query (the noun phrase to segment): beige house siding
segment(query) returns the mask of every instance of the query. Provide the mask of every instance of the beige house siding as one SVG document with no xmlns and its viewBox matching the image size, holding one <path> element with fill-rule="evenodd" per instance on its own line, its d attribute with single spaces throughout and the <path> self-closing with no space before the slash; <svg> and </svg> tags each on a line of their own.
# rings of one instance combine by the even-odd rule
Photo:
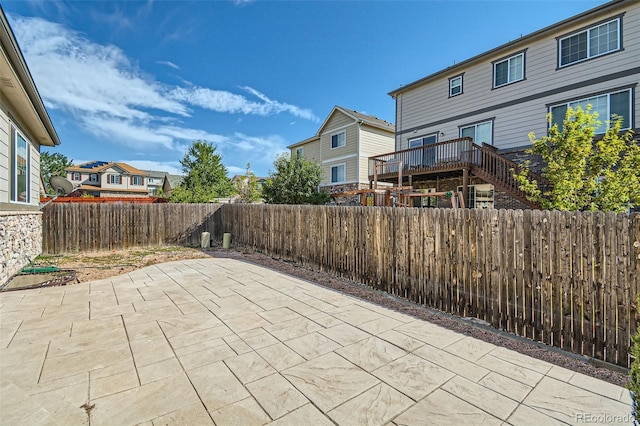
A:
<svg viewBox="0 0 640 426">
<path fill-rule="evenodd" d="M 519 147 L 529 144 L 528 133 L 532 131 L 539 135 L 547 134 L 546 116 L 549 104 L 564 102 L 635 85 L 639 81 L 638 60 L 640 53 L 640 17 L 640 3 L 632 2 L 569 25 L 565 25 L 554 32 L 543 34 L 512 44 L 509 48 L 480 58 L 448 73 L 444 73 L 422 85 L 397 94 L 397 126 L 396 149 L 408 148 L 408 139 L 421 135 L 443 132 L 440 141 L 459 137 L 459 126 L 494 119 L 493 144 L 499 148 Z M 558 69 L 558 42 L 556 38 L 618 16 L 622 13 L 622 50 Z M 507 57 L 525 51 L 525 80 L 493 89 L 493 61 Z M 463 94 L 449 98 L 449 79 L 463 73 Z M 635 104 L 631 110 L 636 112 L 632 123 L 636 128 L 640 119 L 639 99 L 636 93 L 633 97 Z M 417 127 L 415 134 L 402 132 Z"/>
<path fill-rule="evenodd" d="M 310 138 L 289 146 L 291 156 L 295 155 L 298 148 L 303 147 L 304 156 L 308 159 L 314 160 L 320 163 L 323 171 L 321 186 L 335 186 L 338 193 L 341 189 L 353 189 L 343 184 L 361 184 L 356 186 L 368 185 L 368 156 L 387 153 L 394 150 L 394 128 L 392 124 L 372 116 L 365 115 L 356 111 L 336 106 L 329 115 L 318 131 L 315 137 Z M 331 167 L 340 164 L 345 164 L 345 182 L 331 183 Z M 345 132 L 345 145 L 337 148 L 331 148 L 332 136 L 341 132 Z"/>
<path fill-rule="evenodd" d="M 325 130 L 321 136 L 320 145 L 321 143 L 321 156 L 323 160 L 357 153 L 358 149 L 358 125 L 352 120 L 350 125 L 346 127 L 341 127 L 335 128 L 329 127 L 325 127 Z M 331 143 L 332 135 L 345 131 L 346 133 L 346 143 L 344 146 L 331 149 Z"/>
<path fill-rule="evenodd" d="M 8 203 L 10 195 L 9 188 L 9 169 L 10 165 L 9 156 L 9 135 L 10 130 L 8 118 L 4 107 L 5 103 L 1 102 L 0 105 L 0 203 Z M 5 101 L 4 100 L 0 93 L 0 101 Z"/>
<path fill-rule="evenodd" d="M 18 114 L 11 110 L 5 97 L 0 96 L 0 203 L 7 203 L 9 210 L 37 210 L 39 205 L 40 187 L 40 161 L 39 144 L 32 142 L 35 140 L 29 133 L 24 125 L 14 118 L 10 119 L 10 116 L 14 117 Z M 29 183 L 30 201 L 28 204 L 24 203 L 16 203 L 11 201 L 11 191 L 9 179 L 11 172 L 11 154 L 13 149 L 13 141 L 11 140 L 12 126 L 14 127 L 24 136 L 28 143 L 29 153 Z"/>
<path fill-rule="evenodd" d="M 362 183 L 368 183 L 368 158 L 371 156 L 383 154 L 395 151 L 393 133 L 389 132 L 373 127 L 365 125 L 362 125 L 360 131 L 359 169 L 359 181 Z"/>
<path fill-rule="evenodd" d="M 306 159 L 320 163 L 321 159 L 320 154 L 320 139 L 296 146 L 290 149 L 290 154 L 292 158 L 296 155 L 296 153 L 299 148 L 303 148 L 303 155 Z"/>
<path fill-rule="evenodd" d="M 354 183 L 358 182 L 358 156 L 352 155 L 347 158 L 338 158 L 334 160 L 324 160 L 322 164 L 323 174 L 323 180 L 320 186 L 340 185 L 346 183 Z M 333 183 L 331 181 L 331 168 L 341 164 L 345 164 L 345 181 Z"/>
</svg>

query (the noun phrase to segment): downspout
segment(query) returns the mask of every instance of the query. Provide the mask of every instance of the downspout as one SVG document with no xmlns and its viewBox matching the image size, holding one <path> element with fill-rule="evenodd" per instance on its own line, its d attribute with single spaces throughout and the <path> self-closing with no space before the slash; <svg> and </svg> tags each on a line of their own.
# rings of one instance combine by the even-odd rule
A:
<svg viewBox="0 0 640 426">
<path fill-rule="evenodd" d="M 357 124 L 357 158 L 357 174 L 356 178 L 357 182 L 357 189 L 360 189 L 360 178 L 361 172 L 360 174 L 361 148 L 361 126 L 363 123 L 363 121 L 358 119 Z"/>
</svg>

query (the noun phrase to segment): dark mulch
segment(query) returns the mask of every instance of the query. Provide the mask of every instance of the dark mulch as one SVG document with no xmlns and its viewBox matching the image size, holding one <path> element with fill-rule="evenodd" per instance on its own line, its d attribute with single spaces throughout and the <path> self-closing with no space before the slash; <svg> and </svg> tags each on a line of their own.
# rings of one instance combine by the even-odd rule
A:
<svg viewBox="0 0 640 426">
<path fill-rule="evenodd" d="M 378 290 L 322 272 L 303 267 L 295 263 L 253 252 L 214 249 L 206 253 L 214 257 L 239 259 L 285 273 L 358 298 L 441 326 L 508 349 L 587 375 L 624 387 L 628 381 L 628 371 L 620 367 L 609 365 L 578 355 L 573 354 L 502 331 L 494 329 L 478 320 L 459 318 L 400 299 Z"/>
</svg>

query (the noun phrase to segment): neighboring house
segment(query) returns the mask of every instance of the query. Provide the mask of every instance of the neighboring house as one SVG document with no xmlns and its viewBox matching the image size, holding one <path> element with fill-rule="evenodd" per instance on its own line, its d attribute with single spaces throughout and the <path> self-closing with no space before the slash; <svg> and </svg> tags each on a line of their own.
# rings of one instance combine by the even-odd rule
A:
<svg viewBox="0 0 640 426">
<path fill-rule="evenodd" d="M 547 114 L 551 114 L 555 123 L 562 123 L 567 108 L 591 104 L 603 122 L 615 114 L 624 117 L 624 128 L 637 130 L 640 111 L 637 88 L 640 77 L 640 2 L 631 0 L 615 0 L 486 52 L 399 88 L 389 94 L 396 100 L 396 121 L 395 152 L 373 158 L 370 162 L 370 180 L 374 175 L 374 164 L 380 181 L 397 182 L 397 161 L 402 161 L 404 182 L 425 190 L 440 191 L 463 190 L 469 207 L 522 208 L 531 205 L 513 182 L 510 170 L 514 165 L 509 159 L 519 163 L 531 157 L 523 151 L 531 146 L 527 133 L 534 132 L 538 138 L 547 135 Z M 604 123 L 597 132 L 602 134 L 607 127 Z"/>
<path fill-rule="evenodd" d="M 7 280 L 42 252 L 42 218 L 39 206 L 39 198 L 41 190 L 40 167 L 40 146 L 59 146 L 60 142 L 30 73 L 24 58 L 2 8 L 0 6 L 0 45 L 2 52 L 0 56 L 0 285 L 6 284 Z"/>
<path fill-rule="evenodd" d="M 148 191 L 150 196 L 156 196 L 162 189 L 165 177 L 169 174 L 167 172 L 159 171 L 147 170 L 145 171 L 147 179 L 147 185 Z"/>
<path fill-rule="evenodd" d="M 176 175 L 168 174 L 163 178 L 162 189 L 163 197 L 167 198 L 171 197 L 173 189 L 180 185 L 185 177 L 181 175 Z"/>
<path fill-rule="evenodd" d="M 101 161 L 92 161 L 78 165 L 74 165 L 65 169 L 67 179 L 71 182 L 85 195 L 97 197 L 144 197 L 149 195 L 146 172 L 135 168 L 125 163 L 121 163 Z"/>
<path fill-rule="evenodd" d="M 287 147 L 291 152 L 291 156 L 303 156 L 320 164 L 323 170 L 323 179 L 320 186 L 332 193 L 342 192 L 348 190 L 369 188 L 368 163 L 368 157 L 376 154 L 390 151 L 394 149 L 394 127 L 392 123 L 339 106 L 335 106 L 314 136 Z"/>
</svg>

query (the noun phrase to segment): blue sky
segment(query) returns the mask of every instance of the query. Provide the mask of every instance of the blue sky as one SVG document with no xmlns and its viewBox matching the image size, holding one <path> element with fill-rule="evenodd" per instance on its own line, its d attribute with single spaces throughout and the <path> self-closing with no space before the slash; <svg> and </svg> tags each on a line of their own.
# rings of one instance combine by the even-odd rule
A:
<svg viewBox="0 0 640 426">
<path fill-rule="evenodd" d="M 193 140 L 200 139 L 215 143 L 231 176 L 243 172 L 248 161 L 257 176 L 267 175 L 277 154 L 286 151 L 286 146 L 314 135 L 335 104 L 394 122 L 395 103 L 388 92 L 451 65 L 604 3 L 600 0 L 471 1 L 252 1 L 68 1 L 6 1 L 2 4 L 62 143 L 54 149 L 77 163 L 92 160 L 123 161 L 139 168 L 180 173 L 180 160 Z"/>
</svg>

